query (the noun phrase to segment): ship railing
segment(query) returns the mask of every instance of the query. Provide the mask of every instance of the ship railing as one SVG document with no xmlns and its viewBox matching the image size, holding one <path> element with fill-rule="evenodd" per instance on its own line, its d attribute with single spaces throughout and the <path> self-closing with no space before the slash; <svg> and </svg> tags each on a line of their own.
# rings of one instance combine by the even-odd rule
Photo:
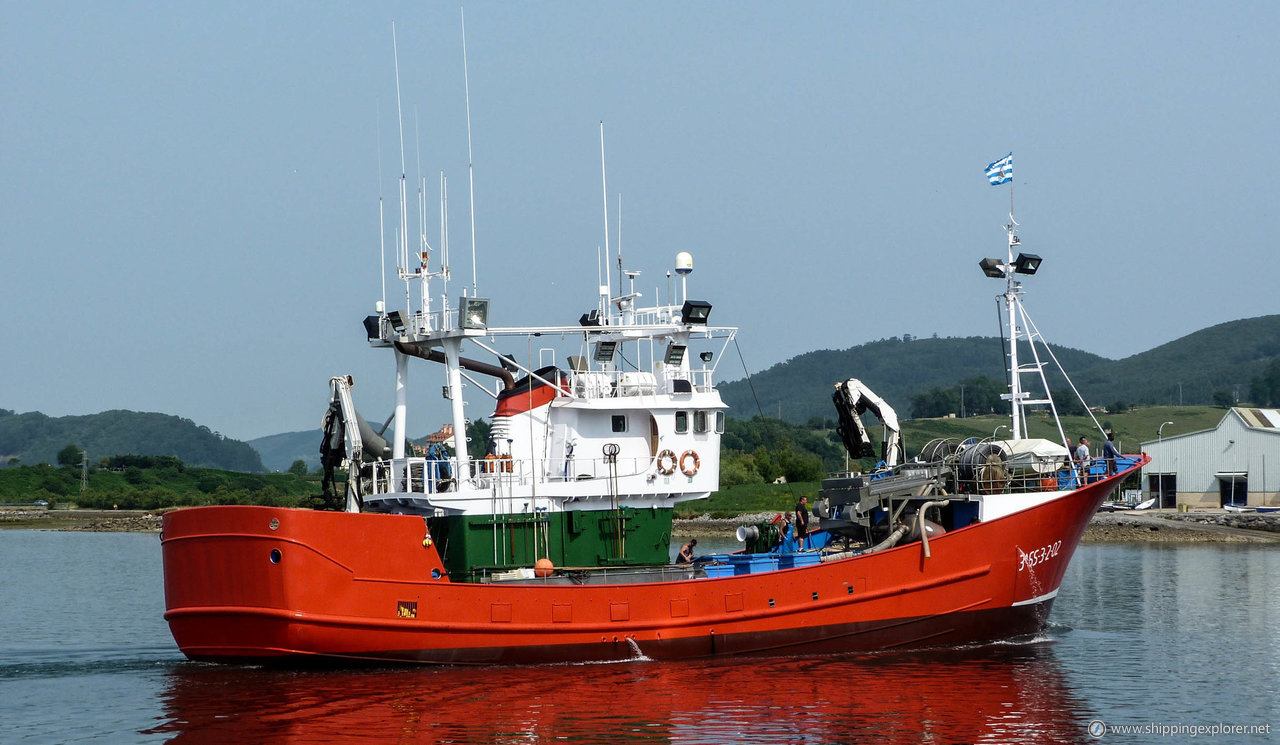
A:
<svg viewBox="0 0 1280 745">
<path fill-rule="evenodd" d="M 687 370 L 671 367 L 661 371 L 657 374 L 644 371 L 595 371 L 585 370 L 572 373 L 569 390 L 576 398 L 591 399 L 607 399 L 660 394 L 671 394 L 713 391 L 712 373 L 711 369 L 697 369 Z"/>
<path fill-rule="evenodd" d="M 610 464 L 605 457 L 584 458 L 576 457 L 558 460 L 538 459 L 513 459 L 509 457 L 488 457 L 484 459 L 469 461 L 465 479 L 474 487 L 494 486 L 503 491 L 533 483 L 536 478 L 539 483 L 584 481 L 611 478 Z M 457 491 L 456 464 L 452 459 L 433 459 L 422 457 L 411 458 L 377 461 L 372 464 L 369 488 L 371 494 L 396 493 L 427 494 Z M 614 466 L 618 480 L 642 476 L 652 467 L 653 459 L 647 456 L 617 457 Z"/>
</svg>

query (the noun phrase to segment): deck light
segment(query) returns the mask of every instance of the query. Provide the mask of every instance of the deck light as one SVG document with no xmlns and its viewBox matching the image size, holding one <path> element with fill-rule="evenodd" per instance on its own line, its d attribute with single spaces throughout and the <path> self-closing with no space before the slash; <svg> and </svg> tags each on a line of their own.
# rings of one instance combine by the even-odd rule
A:
<svg viewBox="0 0 1280 745">
<path fill-rule="evenodd" d="M 614 341 L 599 341 L 596 345 L 593 360 L 597 363 L 603 364 L 613 362 L 618 342 Z"/>
<path fill-rule="evenodd" d="M 993 258 L 986 258 L 980 261 L 980 266 L 987 277 L 996 278 L 1006 278 L 1006 269 L 1004 264 L 1000 260 Z"/>
<path fill-rule="evenodd" d="M 397 310 L 387 314 L 387 318 L 396 332 L 403 332 L 405 328 L 405 322 L 402 312 Z"/>
<path fill-rule="evenodd" d="M 707 301 L 686 300 L 683 304 L 681 314 L 683 324 L 707 324 L 712 305 Z"/>
<path fill-rule="evenodd" d="M 1029 275 L 1035 274 L 1042 262 L 1042 258 L 1036 254 L 1019 253 L 1017 257 L 1014 261 L 1014 271 L 1018 273 Z"/>
<path fill-rule="evenodd" d="M 713 360 L 714 353 L 710 351 L 705 351 L 700 353 L 699 357 L 704 364 L 708 364 Z"/>
<path fill-rule="evenodd" d="M 464 297 L 460 301 L 459 308 L 458 327 L 464 329 L 486 329 L 488 324 L 489 302 L 488 298 Z"/>
<path fill-rule="evenodd" d="M 594 309 L 582 315 L 579 320 L 580 325 L 585 327 L 594 326 L 599 326 L 603 325 L 600 313 L 598 309 Z"/>
<path fill-rule="evenodd" d="M 685 345 L 669 344 L 664 357 L 665 364 L 675 366 L 681 365 L 684 359 L 687 348 Z"/>
<path fill-rule="evenodd" d="M 380 329 L 380 318 L 376 315 L 371 315 L 364 318 L 363 323 L 368 339 L 372 340 L 380 338 L 381 334 Z"/>
</svg>

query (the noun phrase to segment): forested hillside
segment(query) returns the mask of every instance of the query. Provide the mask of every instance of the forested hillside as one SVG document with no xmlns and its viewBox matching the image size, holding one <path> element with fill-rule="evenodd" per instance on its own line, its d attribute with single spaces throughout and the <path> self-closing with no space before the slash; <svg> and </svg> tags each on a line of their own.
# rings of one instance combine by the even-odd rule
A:
<svg viewBox="0 0 1280 745">
<path fill-rule="evenodd" d="M 850 378 L 859 378 L 890 403 L 902 417 L 911 417 L 910 400 L 912 396 L 938 386 L 953 386 L 966 379 L 984 376 L 997 382 L 1006 379 L 1000 338 L 991 337 L 937 338 L 907 337 L 882 340 L 843 350 L 821 350 L 798 356 L 754 375 L 752 381 L 765 416 L 779 418 L 792 423 L 804 423 L 815 417 L 826 418 L 836 416 L 831 400 L 834 383 Z M 749 418 L 759 414 L 747 380 L 724 383 L 720 388 L 734 418 Z M 1108 363 L 1106 358 L 1077 350 L 1054 346 L 1053 351 L 1070 373 Z M 1052 377 L 1051 385 L 1061 385 L 1060 378 Z"/>
<path fill-rule="evenodd" d="M 1271 369 L 1280 359 L 1280 314 L 1219 324 L 1117 362 L 1080 350 L 1052 346 L 1053 352 L 1090 405 L 1225 405 L 1248 401 L 1265 404 L 1280 397 Z M 835 382 L 858 377 L 894 406 L 901 418 L 915 416 L 911 400 L 919 395 L 933 401 L 949 397 L 953 412 L 960 415 L 960 385 L 984 376 L 998 386 L 1008 385 L 1001 340 L 997 337 L 921 338 L 903 337 L 886 339 L 843 350 L 821 350 L 798 356 L 753 375 L 752 381 L 764 415 L 795 423 L 833 416 L 831 391 Z M 734 418 L 748 418 L 760 414 L 746 379 L 725 383 L 720 388 Z M 1130 334 L 1141 338 L 1142 330 L 1136 323 L 1099 326 L 1099 334 Z M 976 403 L 990 400 L 984 385 L 966 408 L 967 415 L 988 413 Z M 1052 390 L 1064 389 L 1065 383 L 1050 366 L 1048 378 Z M 1032 359 L 1025 351 L 1019 351 L 1024 364 Z"/>
<path fill-rule="evenodd" d="M 1089 369 L 1073 377 L 1089 400 L 1103 402 L 1119 399 L 1135 404 L 1172 405 L 1229 404 L 1239 400 L 1265 404 L 1266 400 L 1251 389 L 1254 381 L 1264 374 L 1271 362 L 1280 357 L 1280 314 L 1224 323 L 1204 329 L 1137 355 Z M 1142 333 L 1138 330 L 1120 326 L 1107 333 Z"/>
<path fill-rule="evenodd" d="M 189 420 L 166 414 L 114 410 L 92 415 L 53 417 L 37 412 L 18 413 L 0 408 L 0 462 L 8 463 L 15 459 L 21 464 L 56 463 L 57 453 L 70 444 L 86 452 L 92 462 L 111 455 L 173 455 L 188 465 L 245 472 L 260 472 L 265 470 L 257 452 L 245 443 L 227 438 Z"/>
<path fill-rule="evenodd" d="M 302 460 L 307 464 L 308 469 L 313 471 L 320 469 L 320 459 L 319 448 L 323 435 L 322 430 L 317 430 L 282 433 L 246 441 L 260 456 L 266 470 L 283 472 L 288 470 L 295 461 Z"/>
</svg>

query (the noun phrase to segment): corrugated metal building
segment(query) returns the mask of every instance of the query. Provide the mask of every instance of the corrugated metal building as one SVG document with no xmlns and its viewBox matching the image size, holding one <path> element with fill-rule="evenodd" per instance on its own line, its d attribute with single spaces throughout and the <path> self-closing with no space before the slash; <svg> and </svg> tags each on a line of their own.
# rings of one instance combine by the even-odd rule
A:
<svg viewBox="0 0 1280 745">
<path fill-rule="evenodd" d="M 1280 505 L 1280 413 L 1277 409 L 1231 408 L 1215 428 L 1144 442 L 1140 447 L 1153 458 L 1143 471 L 1143 488 L 1150 498 L 1160 496 L 1160 506 L 1219 507 L 1227 505 L 1253 506 Z"/>
</svg>

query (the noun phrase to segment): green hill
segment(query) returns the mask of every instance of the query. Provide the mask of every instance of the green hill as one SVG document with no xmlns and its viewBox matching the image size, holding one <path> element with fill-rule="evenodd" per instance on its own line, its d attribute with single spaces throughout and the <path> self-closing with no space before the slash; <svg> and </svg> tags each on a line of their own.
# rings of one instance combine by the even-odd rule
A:
<svg viewBox="0 0 1280 745">
<path fill-rule="evenodd" d="M 815 418 L 832 418 L 836 415 L 830 399 L 834 383 L 851 378 L 859 378 L 890 403 L 904 417 L 910 416 L 909 399 L 914 395 L 939 386 L 950 386 L 981 375 L 997 381 L 1006 379 L 1000 339 L 992 337 L 940 338 L 894 337 L 843 350 L 821 350 L 800 355 L 754 375 L 751 380 L 765 416 L 779 418 L 792 423 L 803 423 Z M 759 413 L 748 382 L 744 379 L 722 384 L 720 390 L 734 417 L 748 418 Z M 1075 349 L 1053 346 L 1053 351 L 1069 372 L 1092 368 L 1111 362 L 1105 358 Z M 1060 377 L 1052 376 L 1051 387 L 1061 385 Z"/>
<path fill-rule="evenodd" d="M 189 420 L 166 414 L 113 410 L 91 415 L 51 417 L 38 412 L 16 413 L 0 408 L 0 462 L 6 463 L 15 458 L 25 465 L 56 462 L 57 452 L 72 443 L 86 452 L 92 462 L 107 456 L 127 454 L 175 456 L 188 465 L 244 472 L 261 472 L 265 470 L 257 452 L 245 443 L 227 438 Z"/>
<path fill-rule="evenodd" d="M 314 471 L 320 468 L 320 459 L 319 448 L 323 435 L 322 430 L 314 430 L 284 433 L 248 440 L 247 444 L 259 454 L 267 471 L 286 472 L 296 460 L 303 460 L 307 465 L 309 470 Z"/>
<path fill-rule="evenodd" d="M 894 337 L 842 350 L 822 350 L 800 355 L 755 374 L 751 380 L 764 415 L 802 424 L 814 418 L 832 418 L 835 414 L 830 398 L 833 383 L 853 377 L 859 378 L 893 405 L 901 417 L 910 417 L 910 397 L 938 387 L 954 387 L 963 381 L 982 375 L 996 381 L 1007 380 L 1002 354 L 1002 341 L 995 337 L 929 338 Z M 1218 324 L 1118 362 L 1075 349 L 1052 346 L 1053 351 L 1090 405 L 1109 405 L 1117 401 L 1147 405 L 1215 405 L 1215 396 L 1247 401 L 1251 381 L 1280 355 L 1280 314 Z M 721 391 L 735 418 L 748 418 L 758 413 L 748 381 L 744 379 L 722 384 Z M 1064 382 L 1055 373 L 1049 376 L 1051 388 L 1057 390 Z M 1120 328 L 1105 333 L 1141 333 Z"/>
<path fill-rule="evenodd" d="M 1261 374 L 1270 362 L 1280 356 L 1280 314 L 1221 323 L 1136 355 L 1082 371 L 1078 375 L 1067 369 L 1089 401 L 1100 403 L 1122 400 L 1132 403 L 1168 405 L 1178 404 L 1201 405 L 1213 403 L 1214 393 L 1226 392 L 1235 400 L 1248 400 L 1250 382 Z"/>
</svg>

